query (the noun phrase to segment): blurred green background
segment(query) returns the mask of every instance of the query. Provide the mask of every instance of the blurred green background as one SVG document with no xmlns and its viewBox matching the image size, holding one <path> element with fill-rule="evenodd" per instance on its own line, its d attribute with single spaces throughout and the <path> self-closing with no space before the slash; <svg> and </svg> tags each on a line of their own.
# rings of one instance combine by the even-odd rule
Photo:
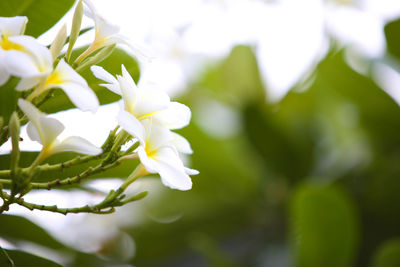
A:
<svg viewBox="0 0 400 267">
<path fill-rule="evenodd" d="M 345 59 L 345 50 L 332 41 L 328 52 L 302 83 L 296 84 L 284 98 L 274 104 L 268 101 L 260 75 L 253 47 L 235 46 L 228 57 L 210 66 L 189 85 L 185 93 L 178 100 L 192 108 L 193 115 L 192 124 L 179 132 L 189 140 L 195 153 L 190 157 L 191 167 L 200 170 L 200 174 L 192 177 L 194 185 L 192 190 L 185 192 L 164 189 L 160 192 L 149 192 L 158 195 L 156 199 L 145 206 L 146 210 L 165 218 L 171 216 L 176 218 L 169 221 L 148 218 L 132 225 L 126 224 L 94 253 L 84 253 L 57 240 L 38 226 L 23 217 L 8 215 L 0 216 L 0 237 L 17 247 L 25 240 L 68 255 L 70 266 L 96 267 L 101 266 L 249 266 L 348 267 L 352 266 L 391 267 L 400 266 L 400 109 L 398 104 L 372 80 L 371 75 L 362 75 L 351 68 Z M 400 20 L 395 20 L 385 26 L 387 54 L 395 64 L 400 64 Z M 8 251 L 18 266 L 58 266 L 50 262 L 20 251 Z M 124 243 L 126 233 L 134 240 L 135 254 L 124 251 L 132 248 Z M 365 67 L 372 66 L 373 61 L 364 61 Z M 117 176 L 123 177 L 125 165 Z M 0 260 L 6 267 L 3 253 Z M 132 209 L 141 203 L 130 204 Z M 2 158 L 5 166 L 8 159 Z"/>
</svg>

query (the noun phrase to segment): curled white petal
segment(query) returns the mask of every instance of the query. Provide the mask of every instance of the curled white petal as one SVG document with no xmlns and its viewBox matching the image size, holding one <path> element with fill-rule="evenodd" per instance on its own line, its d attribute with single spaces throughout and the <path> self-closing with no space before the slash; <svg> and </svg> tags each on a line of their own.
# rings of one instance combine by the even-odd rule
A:
<svg viewBox="0 0 400 267">
<path fill-rule="evenodd" d="M 191 148 L 190 144 L 187 140 L 187 139 L 180 135 L 176 133 L 172 132 L 172 134 L 173 138 L 171 142 L 177 150 L 178 152 L 186 154 L 192 154 L 193 152 L 192 148 Z"/>
<path fill-rule="evenodd" d="M 33 123 L 31 122 L 30 121 L 27 125 L 27 133 L 29 137 L 32 141 L 35 141 L 41 143 L 41 138 Z"/>
<path fill-rule="evenodd" d="M 62 59 L 58 64 L 56 68 L 53 72 L 47 79 L 45 83 L 45 87 L 46 89 L 58 87 L 62 89 L 68 96 L 75 106 L 84 111 L 89 111 L 96 112 L 99 106 L 99 102 L 96 95 L 89 87 L 85 79 L 83 78 L 71 67 Z"/>
<path fill-rule="evenodd" d="M 160 162 L 159 165 L 159 173 L 163 184 L 173 189 L 184 190 L 182 191 L 189 190 L 192 188 L 192 183 L 191 179 L 185 172 L 180 169 L 176 168 L 173 166 Z"/>
<path fill-rule="evenodd" d="M 119 85 L 118 80 L 108 72 L 102 67 L 94 65 L 90 68 L 95 77 L 108 83 L 109 84 L 99 84 L 104 87 L 117 94 L 122 95 Z"/>
<path fill-rule="evenodd" d="M 61 142 L 54 144 L 51 148 L 49 152 L 49 154 L 54 154 L 56 153 L 69 151 L 74 152 L 90 155 L 97 155 L 101 153 L 102 151 L 101 149 L 95 146 L 85 139 L 77 136 L 72 136 L 65 139 Z"/>
<path fill-rule="evenodd" d="M 141 162 L 145 168 L 149 173 L 158 173 L 158 167 L 157 163 L 154 159 L 150 159 L 145 150 L 143 146 L 139 146 L 137 150 L 138 155 Z"/>
<path fill-rule="evenodd" d="M 8 46 L 6 50 L 2 50 L 2 58 L 4 66 L 7 66 L 7 70 L 11 75 L 19 77 L 23 77 L 42 76 L 49 74 L 53 69 L 52 62 L 52 57 L 50 52 L 47 48 L 42 45 L 34 38 L 30 36 L 13 36 L 8 38 L 7 42 L 13 44 Z"/>
<path fill-rule="evenodd" d="M 154 121 L 150 119 L 146 119 L 141 121 L 142 125 L 144 126 L 145 132 L 146 150 L 151 151 L 156 151 L 165 146 L 170 146 L 170 144 L 173 139 L 172 133 L 169 129 L 162 125 L 157 123 Z"/>
<path fill-rule="evenodd" d="M 15 89 L 19 91 L 28 90 L 30 89 L 39 83 L 42 79 L 42 77 L 32 76 L 34 77 L 21 78 Z"/>
<path fill-rule="evenodd" d="M 160 175 L 162 181 L 165 185 L 174 189 L 183 190 L 189 190 L 192 186 L 192 182 L 190 177 L 186 173 L 183 165 L 181 161 L 172 148 L 168 147 L 164 147 L 159 150 L 155 156 L 157 162 L 158 172 Z"/>
<path fill-rule="evenodd" d="M 108 37 L 118 33 L 119 31 L 119 26 L 113 24 L 108 21 L 99 14 L 90 0 L 84 0 L 83 1 L 88 9 L 84 9 L 85 15 L 86 15 L 94 20 L 95 26 L 95 39 L 94 43 L 102 41 Z"/>
<path fill-rule="evenodd" d="M 185 167 L 184 169 L 186 173 L 186 174 L 191 175 L 198 175 L 200 172 L 197 170 Z"/>
<path fill-rule="evenodd" d="M 28 20 L 27 17 L 23 16 L 16 16 L 14 17 L 0 17 L 0 35 L 9 36 L 21 35 L 24 31 Z"/>
<path fill-rule="evenodd" d="M 7 66 L 7 72 L 12 75 L 18 77 L 36 77 L 42 75 L 31 55 L 27 53 L 19 51 L 7 51 L 7 53 L 2 57 L 4 66 Z"/>
<path fill-rule="evenodd" d="M 64 129 L 63 124 L 57 120 L 53 118 L 48 118 L 29 102 L 22 99 L 18 99 L 18 104 L 21 109 L 28 117 L 35 128 L 37 133 L 36 133 L 31 129 L 28 133 L 33 140 L 38 141 L 38 135 L 40 138 L 40 143 L 45 147 L 49 146 L 55 141 L 58 136 Z"/>
<path fill-rule="evenodd" d="M 99 106 L 99 102 L 96 95 L 89 87 L 83 86 L 80 84 L 75 83 L 71 82 L 66 82 L 58 86 L 66 93 L 73 104 L 81 110 L 84 111 L 90 111 L 94 114 L 96 112 Z"/>
<path fill-rule="evenodd" d="M 170 102 L 167 109 L 164 110 L 156 114 L 155 114 L 154 118 L 162 123 L 170 129 L 178 129 L 182 128 L 186 126 L 190 123 L 191 117 L 191 112 L 189 108 L 185 105 L 177 102 Z"/>
<path fill-rule="evenodd" d="M 117 79 L 119 83 L 122 95 L 126 110 L 132 113 L 135 105 L 138 100 L 138 89 L 135 82 L 127 71 L 123 64 L 121 67 L 122 71 L 122 76 L 117 76 Z"/>
<path fill-rule="evenodd" d="M 123 129 L 134 137 L 137 138 L 142 145 L 145 143 L 145 130 L 143 126 L 137 118 L 136 118 L 131 114 L 123 110 L 121 111 L 120 111 L 117 117 L 118 123 L 121 127 Z"/>
</svg>

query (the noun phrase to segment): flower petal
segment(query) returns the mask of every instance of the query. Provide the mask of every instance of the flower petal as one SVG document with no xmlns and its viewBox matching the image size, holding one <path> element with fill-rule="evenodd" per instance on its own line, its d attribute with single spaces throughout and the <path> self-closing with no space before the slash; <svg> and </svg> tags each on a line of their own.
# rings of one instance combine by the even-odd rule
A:
<svg viewBox="0 0 400 267">
<path fill-rule="evenodd" d="M 197 170 L 185 167 L 184 166 L 185 173 L 189 175 L 198 175 L 200 172 Z"/>
<path fill-rule="evenodd" d="M 117 94 L 122 95 L 121 90 L 119 86 L 118 80 L 112 75 L 103 68 L 99 66 L 93 65 L 90 69 L 95 77 L 108 83 L 110 84 L 99 84 L 102 86 L 107 88 L 111 91 Z"/>
<path fill-rule="evenodd" d="M 171 132 L 173 137 L 173 138 L 171 142 L 177 150 L 178 152 L 186 154 L 192 154 L 193 152 L 192 148 L 191 148 L 190 144 L 187 140 L 187 139 L 177 133 Z"/>
<path fill-rule="evenodd" d="M 15 89 L 19 91 L 29 90 L 30 89 L 36 85 L 41 82 L 42 77 L 39 77 L 35 76 L 33 77 L 21 78 L 21 79 L 17 85 Z"/>
<path fill-rule="evenodd" d="M 73 104 L 81 110 L 84 111 L 90 111 L 94 113 L 96 112 L 99 106 L 99 102 L 95 93 L 88 87 L 77 83 L 71 82 L 67 82 L 62 84 L 58 85 L 68 96 Z"/>
<path fill-rule="evenodd" d="M 6 64 L 8 72 L 13 75 L 19 77 L 30 77 L 34 76 L 45 75 L 51 72 L 53 68 L 52 61 L 52 57 L 50 52 L 47 48 L 42 45 L 34 38 L 30 36 L 13 36 L 9 38 L 9 41 L 15 44 L 19 45 L 16 49 L 6 50 L 4 53 L 4 64 Z"/>
<path fill-rule="evenodd" d="M 139 100 L 134 106 L 132 113 L 137 117 L 141 119 L 154 115 L 156 113 L 166 109 L 169 106 L 163 103 L 158 103 L 154 101 L 148 100 Z"/>
<path fill-rule="evenodd" d="M 191 112 L 189 108 L 185 105 L 177 102 L 171 102 L 167 109 L 164 110 L 154 115 L 154 119 L 158 120 L 159 121 L 165 125 L 170 129 L 178 129 L 182 128 L 186 126 L 190 123 L 191 116 Z"/>
<path fill-rule="evenodd" d="M 19 77 L 37 77 L 43 74 L 38 70 L 37 65 L 33 59 L 29 54 L 19 51 L 11 50 L 5 52 L 3 58 L 2 56 L 3 63 L 6 67 L 8 73 L 14 76 Z"/>
<path fill-rule="evenodd" d="M 41 143 L 40 136 L 33 123 L 29 122 L 27 125 L 27 133 L 29 137 L 32 141 L 36 141 L 40 143 Z"/>
<path fill-rule="evenodd" d="M 54 72 L 58 73 L 58 74 L 63 81 L 73 82 L 88 87 L 86 80 L 75 71 L 70 65 L 66 63 L 64 59 L 61 59 L 56 68 L 54 71 Z"/>
<path fill-rule="evenodd" d="M 40 119 L 41 113 L 38 109 L 29 102 L 23 99 L 18 99 L 18 105 L 23 112 L 27 115 L 30 121 L 34 124 L 35 128 L 39 128 L 40 123 Z"/>
<path fill-rule="evenodd" d="M 28 117 L 32 123 L 40 137 L 41 144 L 45 147 L 49 146 L 55 141 L 57 137 L 65 128 L 62 123 L 57 120 L 53 118 L 48 118 L 29 102 L 22 99 L 18 99 L 18 104 L 21 109 Z M 37 141 L 37 134 L 32 131 L 32 129 L 28 132 L 34 140 Z"/>
<path fill-rule="evenodd" d="M 124 66 L 125 65 L 121 65 L 122 72 L 122 76 L 117 76 L 125 106 L 125 109 L 130 112 L 132 112 L 135 104 L 136 104 L 138 96 L 138 89 L 134 81 Z"/>
<path fill-rule="evenodd" d="M 147 145 L 146 149 L 150 151 L 160 150 L 159 149 L 165 146 L 170 146 L 170 143 L 173 139 L 172 132 L 167 128 L 165 126 L 154 121 L 150 119 L 146 119 L 141 121 L 146 131 L 146 145 Z"/>
<path fill-rule="evenodd" d="M 134 137 L 138 139 L 142 146 L 145 142 L 145 129 L 138 119 L 128 112 L 127 112 L 123 110 L 121 111 L 120 111 L 117 117 L 118 123 L 121 127 L 123 129 L 133 136 Z"/>
<path fill-rule="evenodd" d="M 134 56 L 138 59 L 140 63 L 149 63 L 154 59 L 154 55 L 141 45 L 137 43 L 133 44 L 133 42 L 131 41 L 126 37 L 122 35 L 118 34 L 114 34 L 105 40 L 104 45 L 110 45 L 116 43 L 123 44 L 129 47 L 132 51 Z"/>
<path fill-rule="evenodd" d="M 11 36 L 20 35 L 24 32 L 26 24 L 28 21 L 27 17 L 23 16 L 17 16 L 13 17 L 0 17 L 0 35 L 4 35 L 8 37 Z"/>
<path fill-rule="evenodd" d="M 68 151 L 75 152 L 83 154 L 92 155 L 97 155 L 103 152 L 102 151 L 101 149 L 95 146 L 85 139 L 77 136 L 72 136 L 67 138 L 61 142 L 56 144 L 52 147 L 51 148 L 49 152 L 51 154 Z"/>
<path fill-rule="evenodd" d="M 1 63 L 0 66 L 0 86 L 4 85 L 9 79 L 10 78 L 10 74 L 7 71 L 5 67 Z M 0 59 L 1 62 L 3 60 L 1 59 Z"/>
<path fill-rule="evenodd" d="M 140 161 L 148 172 L 151 173 L 158 173 L 158 167 L 157 163 L 154 159 L 150 159 L 145 151 L 144 147 L 143 146 L 139 146 L 137 150 L 137 151 Z"/>
<path fill-rule="evenodd" d="M 101 41 L 106 39 L 111 36 L 116 34 L 120 31 L 120 27 L 108 21 L 103 17 L 98 14 L 96 14 L 95 19 L 95 25 L 96 31 L 95 42 Z M 109 44 L 105 43 L 104 42 L 104 46 Z"/>
<path fill-rule="evenodd" d="M 192 187 L 192 182 L 190 177 L 186 174 L 184 169 L 176 166 L 170 165 L 164 162 L 157 162 L 158 168 L 162 183 L 167 186 L 173 189 L 184 190 L 190 190 Z"/>
<path fill-rule="evenodd" d="M 95 42 L 101 41 L 102 40 L 109 36 L 110 36 L 119 32 L 119 26 L 113 24 L 109 22 L 100 15 L 99 14 L 90 0 L 84 0 L 83 1 L 88 8 L 84 11 L 86 15 L 94 20 L 95 24 Z"/>
</svg>

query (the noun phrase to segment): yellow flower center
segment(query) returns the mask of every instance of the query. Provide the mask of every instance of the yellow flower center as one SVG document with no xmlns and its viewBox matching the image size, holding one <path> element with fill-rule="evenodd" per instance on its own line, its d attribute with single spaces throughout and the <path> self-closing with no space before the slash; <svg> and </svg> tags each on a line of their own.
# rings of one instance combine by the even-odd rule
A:
<svg viewBox="0 0 400 267">
<path fill-rule="evenodd" d="M 151 145 L 147 140 L 145 143 L 145 151 L 148 157 L 150 158 L 154 158 L 155 155 L 157 151 L 153 149 L 151 149 Z"/>
<path fill-rule="evenodd" d="M 3 35 L 1 39 L 0 37 L 0 47 L 4 50 L 11 50 L 24 51 L 24 47 L 16 43 L 11 42 L 7 37 L 8 36 Z"/>
<path fill-rule="evenodd" d="M 53 72 L 48 76 L 46 80 L 45 85 L 54 84 L 62 84 L 64 82 L 60 74 L 56 71 Z"/>
</svg>

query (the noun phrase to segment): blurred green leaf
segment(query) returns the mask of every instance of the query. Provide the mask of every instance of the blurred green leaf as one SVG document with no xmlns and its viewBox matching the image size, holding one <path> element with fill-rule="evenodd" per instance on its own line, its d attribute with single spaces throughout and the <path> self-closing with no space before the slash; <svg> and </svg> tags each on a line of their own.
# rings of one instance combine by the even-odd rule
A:
<svg viewBox="0 0 400 267">
<path fill-rule="evenodd" d="M 22 251 L 14 250 L 6 250 L 7 253 L 14 263 L 15 267 L 25 266 L 34 267 L 60 267 L 62 266 L 58 264 L 47 259 L 34 255 Z M 0 252 L 0 266 L 11 266 L 8 259 L 7 258 L 4 254 Z"/>
<path fill-rule="evenodd" d="M 145 224 L 132 228 L 130 231 L 137 244 L 137 255 L 134 260 L 136 265 L 156 264 L 168 259 L 174 254 L 187 252 L 188 242 L 192 243 L 193 234 L 205 234 L 219 242 L 223 238 L 241 233 L 251 226 L 255 218 L 261 219 L 258 215 L 258 205 L 263 200 L 260 185 L 259 169 L 258 162 L 254 161 L 254 156 L 248 148 L 243 136 L 227 140 L 216 140 L 202 132 L 194 122 L 189 126 L 179 132 L 191 142 L 194 153 L 191 157 L 191 167 L 200 170 L 200 174 L 192 177 L 193 187 L 190 191 L 184 192 L 168 189 L 164 189 L 155 202 L 146 206 L 146 213 L 161 218 L 173 215 L 183 215 L 180 219 L 172 223 L 164 224 L 151 220 Z M 157 192 L 150 191 L 148 197 L 150 198 Z"/>
<path fill-rule="evenodd" d="M 275 121 L 279 123 L 291 140 L 299 140 L 304 148 L 302 157 L 309 158 L 314 162 L 311 174 L 325 177 L 329 179 L 341 176 L 348 171 L 355 168 L 363 169 L 370 160 L 378 160 L 389 157 L 400 157 L 400 136 L 398 132 L 400 128 L 400 109 L 397 103 L 369 78 L 354 71 L 345 63 L 343 51 L 332 50 L 320 63 L 315 71 L 313 83 L 307 90 L 298 91 L 292 90 L 276 107 L 276 112 L 272 112 Z"/>
<path fill-rule="evenodd" d="M 202 79 L 196 86 L 202 87 L 192 91 L 193 94 L 197 94 L 197 91 L 204 93 L 205 90 L 212 97 L 238 107 L 245 105 L 249 102 L 258 102 L 265 103 L 265 92 L 259 74 L 257 60 L 251 47 L 247 46 L 235 46 L 232 50 L 229 56 L 221 62 L 209 68 Z"/>
<path fill-rule="evenodd" d="M 26 35 L 30 35 L 34 37 L 37 37 L 48 30 L 60 20 L 65 14 L 74 4 L 75 0 L 56 0 L 58 1 L 50 0 L 16 0 L 8 1 L 4 0 L 0 2 L 0 16 L 8 17 L 19 16 L 27 16 L 29 20 L 27 26 L 25 33 Z"/>
<path fill-rule="evenodd" d="M 380 246 L 374 256 L 373 261 L 371 266 L 374 267 L 396 267 L 400 266 L 400 239 L 398 238 L 387 241 Z"/>
<path fill-rule="evenodd" d="M 3 117 L 4 123 L 6 125 L 8 125 L 9 119 L 12 113 L 15 109 L 17 104 L 18 92 L 14 89 L 17 84 L 18 80 L 19 79 L 13 78 L 11 78 L 6 84 L 0 87 L 0 116 Z"/>
<path fill-rule="evenodd" d="M 283 175 L 293 181 L 299 181 L 309 174 L 314 163 L 313 146 L 313 139 L 303 133 L 295 132 L 290 131 L 283 127 L 282 123 L 277 118 L 275 112 L 271 111 L 270 107 L 254 103 L 250 103 L 243 109 L 243 116 L 245 133 L 253 149 L 259 153 L 263 159 L 267 168 L 275 174 L 279 175 Z"/>
<path fill-rule="evenodd" d="M 122 49 L 116 48 L 111 55 L 99 64 L 98 65 L 102 67 L 113 75 L 117 74 L 121 74 L 121 65 L 123 64 L 137 83 L 139 76 L 139 67 L 134 58 Z M 105 83 L 102 81 L 97 79 L 92 73 L 90 69 L 87 69 L 80 74 L 84 77 L 88 83 L 89 87 L 93 89 L 102 105 L 118 101 L 121 97 L 118 95 L 113 93 L 109 90 L 99 85 L 101 83 Z M 75 107 L 62 90 L 55 90 L 54 96 L 41 107 L 41 110 L 47 113 L 52 113 L 68 109 Z M 88 47 L 83 47 L 73 51 L 72 56 L 72 61 Z"/>
<path fill-rule="evenodd" d="M 191 243 L 190 243 L 194 250 L 201 254 L 206 258 L 208 262 L 207 266 L 214 267 L 232 267 L 237 266 L 221 249 L 218 243 L 210 237 L 206 235 L 202 234 L 194 234 L 191 239 Z"/>
<path fill-rule="evenodd" d="M 1 214 L 0 217 L 0 236 L 5 239 L 12 243 L 15 243 L 21 241 L 27 241 L 41 245 L 47 247 L 54 249 L 66 249 L 67 247 L 55 239 L 43 229 L 25 218 L 18 216 Z"/>
<path fill-rule="evenodd" d="M 291 238 L 293 242 L 294 250 L 294 260 L 295 266 L 303 267 L 348 267 L 353 266 L 358 246 L 358 223 L 354 205 L 349 197 L 339 188 L 328 186 L 323 187 L 314 185 L 303 185 L 295 190 L 291 203 Z"/>
<path fill-rule="evenodd" d="M 400 60 L 400 18 L 398 19 L 390 22 L 385 25 L 384 30 L 386 38 L 387 48 L 388 52 L 394 56 L 399 60 Z"/>
</svg>

